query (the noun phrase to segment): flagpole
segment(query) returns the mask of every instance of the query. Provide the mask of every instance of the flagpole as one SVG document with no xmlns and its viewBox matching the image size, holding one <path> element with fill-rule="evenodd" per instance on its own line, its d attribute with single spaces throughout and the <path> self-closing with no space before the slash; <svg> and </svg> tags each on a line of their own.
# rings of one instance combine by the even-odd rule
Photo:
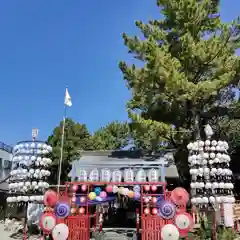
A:
<svg viewBox="0 0 240 240">
<path fill-rule="evenodd" d="M 63 154 L 64 140 L 65 130 L 66 114 L 67 107 L 65 103 L 64 105 L 64 109 L 63 120 L 62 132 L 61 143 L 61 148 L 60 157 L 58 174 L 57 191 L 59 194 L 60 186 L 61 178 L 62 168 Z"/>
</svg>

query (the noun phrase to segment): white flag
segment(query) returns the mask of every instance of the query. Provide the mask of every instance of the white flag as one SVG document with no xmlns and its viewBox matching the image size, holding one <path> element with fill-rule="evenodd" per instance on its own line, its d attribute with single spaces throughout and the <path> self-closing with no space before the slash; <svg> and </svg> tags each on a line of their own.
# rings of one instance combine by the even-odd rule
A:
<svg viewBox="0 0 240 240">
<path fill-rule="evenodd" d="M 67 106 L 71 107 L 72 105 L 71 97 L 70 96 L 68 90 L 68 88 L 66 88 L 65 97 L 64 104 Z"/>
</svg>

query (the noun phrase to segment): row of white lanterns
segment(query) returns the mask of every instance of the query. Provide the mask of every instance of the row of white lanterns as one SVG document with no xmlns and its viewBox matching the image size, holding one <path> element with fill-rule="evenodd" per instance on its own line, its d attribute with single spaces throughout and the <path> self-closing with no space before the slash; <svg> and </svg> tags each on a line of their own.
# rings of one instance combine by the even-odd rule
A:
<svg viewBox="0 0 240 240">
<path fill-rule="evenodd" d="M 208 197 L 195 197 L 191 198 L 191 203 L 195 205 L 195 204 L 199 204 L 199 205 L 211 203 L 211 204 L 220 203 L 233 203 L 235 202 L 235 198 L 232 196 L 221 196 L 213 197 L 215 196 L 212 196 Z"/>
<path fill-rule="evenodd" d="M 217 182 L 210 183 L 210 182 L 203 183 L 205 182 L 192 182 L 190 186 L 191 186 L 192 189 L 199 189 L 197 188 L 202 189 L 202 188 L 211 189 L 219 189 L 217 188 L 226 189 L 233 189 L 234 187 L 235 186 L 231 183 Z"/>
<path fill-rule="evenodd" d="M 199 176 L 208 175 L 208 174 L 213 176 L 218 175 L 228 176 L 232 176 L 232 171 L 230 169 L 226 168 L 211 168 L 211 169 L 207 167 L 203 168 L 191 168 L 189 171 L 191 176 L 192 175 Z"/>
<path fill-rule="evenodd" d="M 7 197 L 6 201 L 9 203 L 20 202 L 30 202 L 28 201 L 35 202 L 33 201 L 42 202 L 44 198 L 44 196 L 42 195 L 37 195 L 35 196 L 20 196 L 14 197 L 16 196 L 11 197 Z"/>
<path fill-rule="evenodd" d="M 20 182 L 10 183 L 9 186 L 9 190 L 21 190 L 25 192 L 29 191 L 27 190 L 32 190 L 45 189 L 49 188 L 49 184 L 47 182 L 43 181 L 38 181 L 40 182 L 34 181 L 32 182 L 28 181 L 26 182 Z"/>
<path fill-rule="evenodd" d="M 50 152 L 52 151 L 52 147 L 51 146 L 46 144 L 47 143 L 37 143 L 33 142 L 31 143 L 25 142 L 27 143 L 21 143 L 15 146 L 13 150 L 15 151 L 23 149 L 39 149 L 48 150 L 46 151 Z"/>
<path fill-rule="evenodd" d="M 48 158 L 37 156 L 39 157 L 32 155 L 33 156 L 27 155 L 21 155 L 17 156 L 14 156 L 13 158 L 13 162 L 26 161 L 30 161 L 34 162 L 36 161 L 41 162 L 41 161 L 45 162 L 49 164 L 51 164 L 51 162 L 52 162 L 50 158 Z"/>
<path fill-rule="evenodd" d="M 229 146 L 227 142 L 225 141 L 207 140 L 205 141 L 198 141 L 191 143 L 188 144 L 187 147 L 189 151 L 200 151 L 200 152 L 205 150 L 208 151 L 213 151 L 224 152 L 228 150 L 229 148 Z"/>
</svg>

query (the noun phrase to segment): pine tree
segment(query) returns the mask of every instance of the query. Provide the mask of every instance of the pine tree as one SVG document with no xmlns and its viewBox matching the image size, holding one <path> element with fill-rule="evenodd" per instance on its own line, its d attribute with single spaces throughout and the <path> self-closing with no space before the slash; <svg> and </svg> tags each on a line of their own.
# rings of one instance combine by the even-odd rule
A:
<svg viewBox="0 0 240 240">
<path fill-rule="evenodd" d="M 232 89 L 237 86 L 240 75 L 240 59 L 236 54 L 236 50 L 240 45 L 240 22 L 239 18 L 229 23 L 221 22 L 219 11 L 219 0 L 158 0 L 157 4 L 164 18 L 160 20 L 151 20 L 146 24 L 138 20 L 136 24 L 145 38 L 133 37 L 123 34 L 124 43 L 137 60 L 142 62 L 144 66 L 128 65 L 124 62 L 120 62 L 119 66 L 127 83 L 129 88 L 132 92 L 132 97 L 128 104 L 129 115 L 142 131 L 156 133 L 149 136 L 154 139 L 167 141 L 177 149 L 175 160 L 182 177 L 187 175 L 187 154 L 186 145 L 190 139 L 200 137 L 202 126 L 217 116 L 227 113 L 234 98 Z"/>
</svg>

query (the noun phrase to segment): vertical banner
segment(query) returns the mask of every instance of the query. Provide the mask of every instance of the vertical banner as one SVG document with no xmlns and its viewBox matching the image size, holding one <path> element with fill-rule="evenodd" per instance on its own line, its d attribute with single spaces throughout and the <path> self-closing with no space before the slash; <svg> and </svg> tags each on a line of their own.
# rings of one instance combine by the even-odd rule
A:
<svg viewBox="0 0 240 240">
<path fill-rule="evenodd" d="M 224 225 L 227 227 L 233 227 L 234 225 L 234 221 L 233 217 L 234 219 L 233 212 L 233 204 L 231 203 L 225 203 L 223 204 L 224 216 Z"/>
</svg>

